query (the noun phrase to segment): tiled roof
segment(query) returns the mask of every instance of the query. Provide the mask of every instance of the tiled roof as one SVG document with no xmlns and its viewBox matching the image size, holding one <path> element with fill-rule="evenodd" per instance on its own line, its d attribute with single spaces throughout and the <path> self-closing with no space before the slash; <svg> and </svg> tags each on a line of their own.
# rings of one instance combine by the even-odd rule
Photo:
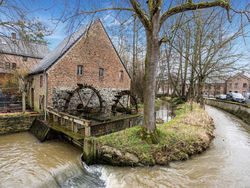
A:
<svg viewBox="0 0 250 188">
<path fill-rule="evenodd" d="M 28 42 L 20 39 L 13 39 L 9 37 L 4 36 L 0 36 L 0 53 L 8 54 L 12 54 L 16 55 L 32 57 L 37 58 L 41 58 L 41 59 L 46 56 L 49 52 L 47 45 L 32 42 Z"/>
</svg>

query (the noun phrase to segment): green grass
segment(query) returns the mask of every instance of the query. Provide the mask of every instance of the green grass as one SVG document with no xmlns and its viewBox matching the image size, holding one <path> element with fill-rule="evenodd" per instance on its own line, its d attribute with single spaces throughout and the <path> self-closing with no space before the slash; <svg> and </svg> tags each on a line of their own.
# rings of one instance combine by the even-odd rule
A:
<svg viewBox="0 0 250 188">
<path fill-rule="evenodd" d="M 138 104 L 138 106 L 137 104 L 138 108 L 143 108 L 143 104 Z"/>
<path fill-rule="evenodd" d="M 194 104 L 194 111 L 190 113 L 188 104 L 184 104 L 177 112 L 177 116 L 171 121 L 164 124 L 158 126 L 157 129 L 159 136 L 159 144 L 149 144 L 138 136 L 138 132 L 142 129 L 138 126 L 97 138 L 99 145 L 107 145 L 119 149 L 122 153 L 129 152 L 134 154 L 140 159 L 140 163 L 147 165 L 162 164 L 166 164 L 170 161 L 175 160 L 183 160 L 188 158 L 192 154 L 201 152 L 204 149 L 208 147 L 211 140 L 209 134 L 212 135 L 213 126 L 211 126 L 211 120 L 203 109 L 199 109 L 198 105 Z M 201 112 L 204 116 L 203 119 L 199 119 L 203 121 L 199 126 L 199 122 L 194 121 L 190 123 L 190 119 L 186 122 L 187 117 L 192 119 L 192 114 L 195 116 L 200 116 Z M 189 125 L 188 123 L 193 124 Z"/>
</svg>

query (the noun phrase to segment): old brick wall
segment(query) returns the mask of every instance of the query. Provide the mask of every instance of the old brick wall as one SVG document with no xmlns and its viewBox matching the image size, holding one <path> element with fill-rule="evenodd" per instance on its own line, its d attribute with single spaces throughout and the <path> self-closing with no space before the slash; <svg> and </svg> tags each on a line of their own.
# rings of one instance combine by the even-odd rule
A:
<svg viewBox="0 0 250 188">
<path fill-rule="evenodd" d="M 204 89 L 203 87 L 203 93 L 207 95 L 210 94 L 208 95 L 213 96 L 221 94 L 225 94 L 226 92 L 226 84 L 224 83 L 211 83 L 207 84 L 206 82 Z"/>
<path fill-rule="evenodd" d="M 130 79 L 127 73 L 115 51 L 113 47 L 100 22 L 98 22 L 91 27 L 87 35 L 81 39 L 65 54 L 49 69 L 48 74 L 48 105 L 53 106 L 52 99 L 54 96 L 54 101 L 58 100 L 55 94 L 56 93 L 61 90 L 71 90 L 77 86 L 77 83 L 87 84 L 91 85 L 99 90 L 101 94 L 105 99 L 108 104 L 113 100 L 111 98 L 115 95 L 116 91 L 125 90 L 130 90 Z M 83 75 L 77 75 L 77 65 L 83 65 Z M 104 69 L 104 76 L 99 78 L 99 70 L 100 68 Z M 119 76 L 120 71 L 123 71 L 123 79 L 121 80 Z"/>
<path fill-rule="evenodd" d="M 227 92 L 228 94 L 231 90 L 231 92 L 235 92 L 243 94 L 248 92 L 249 89 L 250 91 L 250 77 L 249 79 L 246 77 L 240 74 L 237 75 L 231 78 L 227 81 Z M 246 87 L 243 87 L 243 84 L 246 83 Z"/>
<path fill-rule="evenodd" d="M 0 57 L 1 58 L 0 65 L 0 71 L 3 70 L 7 72 L 8 73 L 16 73 L 14 72 L 24 73 L 24 74 L 29 72 L 41 59 L 39 58 L 27 57 L 27 61 L 24 61 L 23 56 L 8 54 L 1 54 Z M 4 79 L 4 75 L 2 74 L 0 74 L 0 87 L 3 83 Z M 6 67 L 6 63 L 10 63 L 10 68 L 8 68 Z M 13 68 L 13 64 L 15 63 L 16 64 L 16 68 Z"/>
<path fill-rule="evenodd" d="M 34 114 L 32 115 L 18 116 L 4 117 L 0 117 L 0 135 L 4 134 L 15 133 L 24 131 L 28 131 L 32 123 L 35 118 L 42 119 L 43 117 L 43 115 L 38 114 Z"/>
</svg>

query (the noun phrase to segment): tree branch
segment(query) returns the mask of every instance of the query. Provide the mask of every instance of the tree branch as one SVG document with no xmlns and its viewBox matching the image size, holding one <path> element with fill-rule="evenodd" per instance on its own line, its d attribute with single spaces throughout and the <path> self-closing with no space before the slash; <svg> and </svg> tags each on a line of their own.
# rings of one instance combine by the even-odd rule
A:
<svg viewBox="0 0 250 188">
<path fill-rule="evenodd" d="M 98 9 L 91 11 L 81 11 L 82 13 L 91 14 L 104 11 L 113 10 L 121 10 L 134 11 L 134 9 L 133 8 L 129 8 L 117 7 L 111 7 L 113 8 L 108 8 Z"/>
<path fill-rule="evenodd" d="M 152 29 L 151 26 L 150 22 L 145 12 L 136 1 L 137 0 L 130 0 L 131 6 L 132 4 L 133 9 L 140 20 L 146 29 L 150 30 Z"/>
<path fill-rule="evenodd" d="M 171 8 L 162 14 L 161 18 L 160 19 L 160 25 L 162 25 L 166 19 L 167 19 L 173 15 L 183 12 L 191 10 L 201 9 L 213 7 L 219 6 L 227 10 L 227 12 L 229 12 L 230 8 L 230 3 L 226 1 L 220 0 L 217 0 L 213 1 L 204 2 L 196 3 L 192 3 L 192 1 L 188 1 L 187 3 Z M 231 20 L 228 13 L 228 18 L 231 23 Z"/>
</svg>

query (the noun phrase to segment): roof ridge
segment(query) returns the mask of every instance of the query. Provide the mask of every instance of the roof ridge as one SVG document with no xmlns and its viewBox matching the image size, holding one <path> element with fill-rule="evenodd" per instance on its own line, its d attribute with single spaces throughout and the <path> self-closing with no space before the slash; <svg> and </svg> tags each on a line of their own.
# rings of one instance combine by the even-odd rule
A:
<svg viewBox="0 0 250 188">
<path fill-rule="evenodd" d="M 20 38 L 13 39 L 12 37 L 3 35 L 0 35 L 0 38 L 7 38 L 14 41 L 18 40 L 19 41 L 28 42 L 28 43 L 41 45 L 48 46 L 45 44 L 34 41 L 25 40 Z"/>
</svg>

